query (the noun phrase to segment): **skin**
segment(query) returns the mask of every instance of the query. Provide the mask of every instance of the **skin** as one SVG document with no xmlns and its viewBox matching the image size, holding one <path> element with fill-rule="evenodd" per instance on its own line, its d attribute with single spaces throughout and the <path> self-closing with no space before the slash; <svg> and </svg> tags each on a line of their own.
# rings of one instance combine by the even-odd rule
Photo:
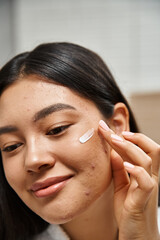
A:
<svg viewBox="0 0 160 240">
<path fill-rule="evenodd" d="M 0 98 L 0 128 L 6 126 L 14 126 L 17 130 L 0 135 L 0 147 L 2 151 L 3 165 L 7 181 L 25 203 L 31 209 L 48 222 L 61 224 L 73 240 L 104 239 L 112 240 L 117 238 L 121 240 L 144 239 L 151 239 L 154 233 L 155 239 L 158 239 L 158 229 L 156 223 L 156 201 L 158 181 L 159 157 L 159 146 L 151 140 L 143 135 L 135 134 L 131 135 L 127 135 L 122 131 L 129 131 L 128 117 L 128 112 L 124 104 L 120 103 L 115 105 L 114 113 L 111 119 L 105 119 L 94 104 L 94 103 L 78 95 L 68 88 L 45 81 L 39 77 L 33 75 L 18 80 L 4 91 Z M 50 177 L 61 176 L 66 176 L 67 174 L 72 176 L 63 189 L 53 196 L 41 198 L 37 198 L 31 190 L 32 184 L 38 181 L 42 181 Z M 73 108 L 56 111 L 42 118 L 36 113 L 49 106 L 60 103 L 67 104 Z M 85 133 L 89 128 L 95 128 L 95 134 L 89 141 L 84 144 L 80 144 L 79 137 Z M 107 122 L 111 128 L 104 129 L 98 124 L 101 119 Z M 69 126 L 58 134 L 54 134 L 52 130 L 61 126 Z M 121 140 L 115 140 L 115 132 L 119 135 L 123 136 Z M 9 146 L 17 146 L 11 153 L 7 151 Z M 132 163 L 134 167 L 124 166 L 124 161 Z M 146 228 L 154 221 L 155 223 L 154 227 Z M 129 180 L 127 172 L 131 173 L 131 177 Z M 117 236 L 117 226 L 119 229 L 119 236 Z"/>
</svg>

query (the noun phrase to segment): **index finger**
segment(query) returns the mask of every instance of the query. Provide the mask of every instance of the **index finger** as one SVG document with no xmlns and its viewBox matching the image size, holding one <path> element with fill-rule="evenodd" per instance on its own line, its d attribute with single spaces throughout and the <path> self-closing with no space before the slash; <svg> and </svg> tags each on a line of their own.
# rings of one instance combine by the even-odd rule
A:
<svg viewBox="0 0 160 240">
<path fill-rule="evenodd" d="M 160 155 L 160 145 L 158 144 L 154 141 L 145 135 L 141 133 L 136 133 L 125 131 L 123 131 L 122 134 L 124 138 L 139 146 L 142 150 L 148 154 L 157 151 L 155 152 L 159 154 L 157 155 Z"/>
<path fill-rule="evenodd" d="M 152 172 L 156 174 L 157 176 L 157 171 L 159 170 L 160 160 L 160 145 L 155 142 L 151 139 L 145 135 L 141 133 L 135 133 L 124 131 L 123 130 L 122 134 L 125 139 L 133 143 L 142 149 L 146 154 L 152 158 Z"/>
<path fill-rule="evenodd" d="M 156 177 L 157 178 L 158 177 L 159 165 L 159 155 L 155 154 L 155 150 L 153 151 L 152 156 L 150 156 L 143 149 L 147 150 L 149 149 L 145 146 L 147 145 L 149 146 L 148 142 L 141 139 L 141 144 L 138 144 L 141 146 L 136 146 L 138 145 L 136 141 L 137 140 L 131 141 L 131 137 L 133 140 L 135 134 L 130 132 L 128 132 L 128 140 L 127 137 L 123 139 L 117 135 L 114 137 L 113 131 L 108 127 L 104 121 L 100 121 L 99 123 L 100 127 L 99 129 L 106 140 L 117 153 L 121 156 L 124 161 L 128 161 L 134 164 L 134 165 L 138 165 L 144 167 L 149 174 L 152 175 L 152 172 Z M 154 147 L 156 144 L 155 142 Z M 115 139 L 116 136 L 116 141 Z"/>
</svg>

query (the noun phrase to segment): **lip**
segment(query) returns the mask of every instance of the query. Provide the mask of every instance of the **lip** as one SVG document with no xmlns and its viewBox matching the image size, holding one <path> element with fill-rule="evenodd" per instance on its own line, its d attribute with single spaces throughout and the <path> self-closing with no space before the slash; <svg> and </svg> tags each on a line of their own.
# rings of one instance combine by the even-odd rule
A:
<svg viewBox="0 0 160 240">
<path fill-rule="evenodd" d="M 48 178 L 46 180 L 39 182 L 37 182 L 32 185 L 30 190 L 32 191 L 35 196 L 39 198 L 46 197 L 50 196 L 55 194 L 64 188 L 64 187 L 67 183 L 73 176 L 74 175 L 67 175 L 65 176 L 60 176 Z"/>
</svg>

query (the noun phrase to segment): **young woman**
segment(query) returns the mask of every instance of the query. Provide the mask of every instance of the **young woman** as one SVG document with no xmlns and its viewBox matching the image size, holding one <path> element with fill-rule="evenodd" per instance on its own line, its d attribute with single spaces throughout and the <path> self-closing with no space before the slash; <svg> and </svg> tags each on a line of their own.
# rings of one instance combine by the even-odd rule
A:
<svg viewBox="0 0 160 240">
<path fill-rule="evenodd" d="M 0 147 L 1 151 L 0 172 L 0 239 L 7 240 L 48 239 L 61 240 L 65 239 L 80 240 L 144 240 L 159 239 L 157 220 L 158 184 L 158 177 L 160 154 L 160 146 L 144 135 L 139 133 L 133 115 L 127 102 L 120 91 L 107 67 L 99 56 L 85 48 L 69 43 L 51 43 L 40 45 L 32 51 L 18 55 L 6 64 L 0 71 Z"/>
</svg>

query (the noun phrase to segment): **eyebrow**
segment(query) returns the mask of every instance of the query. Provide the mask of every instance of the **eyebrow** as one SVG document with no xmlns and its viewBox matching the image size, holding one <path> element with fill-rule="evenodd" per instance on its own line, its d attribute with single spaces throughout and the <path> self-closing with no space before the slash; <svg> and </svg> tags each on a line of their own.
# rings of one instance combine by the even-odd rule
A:
<svg viewBox="0 0 160 240">
<path fill-rule="evenodd" d="M 77 109 L 72 106 L 67 104 L 60 103 L 56 103 L 58 104 L 54 104 L 49 106 L 45 108 L 44 108 L 36 113 L 33 118 L 33 122 L 35 122 L 39 121 L 39 120 L 44 118 L 53 113 L 56 112 L 64 110 L 75 110 Z"/>
<path fill-rule="evenodd" d="M 4 134 L 18 131 L 18 129 L 16 127 L 12 126 L 3 126 L 5 127 L 0 127 L 0 135 Z"/>
</svg>

